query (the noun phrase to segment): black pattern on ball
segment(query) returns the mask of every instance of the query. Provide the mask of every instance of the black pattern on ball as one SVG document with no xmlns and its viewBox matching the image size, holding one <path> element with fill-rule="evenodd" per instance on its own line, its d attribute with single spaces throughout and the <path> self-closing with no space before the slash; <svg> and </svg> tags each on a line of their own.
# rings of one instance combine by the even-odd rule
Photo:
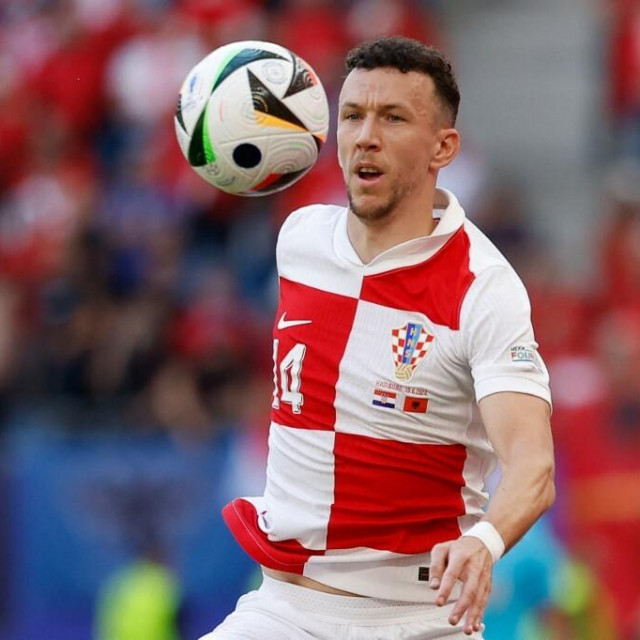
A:
<svg viewBox="0 0 640 640">
<path fill-rule="evenodd" d="M 188 134 L 187 128 L 183 118 L 181 105 L 182 101 L 182 96 L 183 95 L 179 94 L 177 100 L 176 114 L 176 118 L 183 131 Z"/>
<path fill-rule="evenodd" d="M 267 86 L 260 81 L 258 77 L 249 70 L 247 70 L 249 82 L 254 108 L 256 111 L 270 115 L 305 129 L 304 123 L 280 100 L 273 94 Z"/>
<path fill-rule="evenodd" d="M 235 55 L 226 65 L 216 80 L 212 89 L 211 93 L 228 77 L 236 70 L 255 61 L 265 59 L 279 59 L 286 60 L 283 56 L 273 52 L 261 49 L 247 48 Z"/>
<path fill-rule="evenodd" d="M 305 90 L 314 86 L 315 84 L 311 75 L 298 57 L 292 54 L 292 59 L 294 66 L 294 71 L 289 85 L 283 97 L 283 99 Z"/>
<path fill-rule="evenodd" d="M 233 158 L 236 164 L 241 167 L 246 169 L 250 169 L 257 166 L 262 161 L 262 153 L 258 147 L 249 143 L 243 143 L 236 147 L 233 152 Z"/>
<path fill-rule="evenodd" d="M 188 160 L 191 166 L 196 167 L 201 167 L 207 165 L 206 155 L 204 147 L 204 126 L 206 111 L 205 109 L 199 117 L 194 129 L 189 146 L 188 153 Z"/>
<path fill-rule="evenodd" d="M 305 174 L 312 167 L 306 167 L 306 168 L 283 174 L 273 182 L 269 183 L 268 187 L 254 189 L 254 193 L 265 193 L 263 194 L 272 193 L 281 190 L 294 182 L 301 176 Z"/>
</svg>

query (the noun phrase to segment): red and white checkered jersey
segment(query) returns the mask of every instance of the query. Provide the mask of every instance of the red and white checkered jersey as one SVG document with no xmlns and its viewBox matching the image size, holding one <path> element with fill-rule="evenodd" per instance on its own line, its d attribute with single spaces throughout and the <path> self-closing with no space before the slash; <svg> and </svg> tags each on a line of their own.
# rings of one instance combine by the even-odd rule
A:
<svg viewBox="0 0 640 640">
<path fill-rule="evenodd" d="M 364 265 L 348 240 L 346 208 L 314 204 L 292 213 L 282 227 L 277 249 L 281 296 L 274 329 L 274 392 L 265 496 L 236 499 L 223 509 L 224 518 L 241 545 L 258 563 L 270 568 L 304 575 L 337 588 L 372 597 L 409 601 L 432 601 L 436 593 L 427 587 L 429 552 L 435 543 L 457 538 L 480 518 L 488 500 L 483 483 L 497 461 L 483 426 L 471 418 L 474 401 L 501 391 L 523 392 L 550 401 L 547 371 L 536 349 L 526 289 L 503 256 L 466 216 L 452 193 L 440 190 L 437 195 L 447 203 L 432 235 L 399 244 Z"/>
</svg>

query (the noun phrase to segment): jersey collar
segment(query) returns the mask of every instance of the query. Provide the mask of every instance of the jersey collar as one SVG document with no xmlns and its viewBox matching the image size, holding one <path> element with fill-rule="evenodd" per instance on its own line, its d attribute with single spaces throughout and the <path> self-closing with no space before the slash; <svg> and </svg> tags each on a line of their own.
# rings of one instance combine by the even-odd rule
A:
<svg viewBox="0 0 640 640">
<path fill-rule="evenodd" d="M 439 220 L 438 224 L 430 235 L 413 239 L 390 248 L 382 253 L 366 264 L 361 261 L 350 241 L 347 230 L 347 208 L 340 214 L 334 235 L 334 249 L 339 256 L 350 263 L 365 269 L 368 274 L 380 273 L 394 269 L 414 265 L 429 259 L 437 253 L 462 226 L 465 220 L 465 213 L 453 193 L 445 189 L 437 188 L 435 194 L 433 217 Z"/>
</svg>

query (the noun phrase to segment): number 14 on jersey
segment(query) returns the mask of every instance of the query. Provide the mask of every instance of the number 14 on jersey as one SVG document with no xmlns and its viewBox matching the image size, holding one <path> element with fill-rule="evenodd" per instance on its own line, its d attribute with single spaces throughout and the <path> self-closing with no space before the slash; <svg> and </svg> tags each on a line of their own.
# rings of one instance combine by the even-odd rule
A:
<svg viewBox="0 0 640 640">
<path fill-rule="evenodd" d="M 300 414 L 304 400 L 303 395 L 300 391 L 302 366 L 307 346 L 301 343 L 296 343 L 282 359 L 278 367 L 279 340 L 274 338 L 273 349 L 273 374 L 274 384 L 272 408 L 278 410 L 281 402 L 291 404 L 293 414 Z"/>
</svg>

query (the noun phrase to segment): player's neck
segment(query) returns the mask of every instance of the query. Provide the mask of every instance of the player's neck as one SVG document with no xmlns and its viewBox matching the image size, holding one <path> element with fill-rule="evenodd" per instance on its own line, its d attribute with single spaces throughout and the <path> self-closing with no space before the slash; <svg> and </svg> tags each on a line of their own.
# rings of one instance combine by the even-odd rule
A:
<svg viewBox="0 0 640 640">
<path fill-rule="evenodd" d="M 350 209 L 348 213 L 347 226 L 349 239 L 354 249 L 363 263 L 367 264 L 386 251 L 398 245 L 413 239 L 430 235 L 437 225 L 437 221 L 433 217 L 433 206 L 423 206 L 407 211 L 393 211 L 383 218 L 373 221 L 360 220 Z"/>
</svg>

